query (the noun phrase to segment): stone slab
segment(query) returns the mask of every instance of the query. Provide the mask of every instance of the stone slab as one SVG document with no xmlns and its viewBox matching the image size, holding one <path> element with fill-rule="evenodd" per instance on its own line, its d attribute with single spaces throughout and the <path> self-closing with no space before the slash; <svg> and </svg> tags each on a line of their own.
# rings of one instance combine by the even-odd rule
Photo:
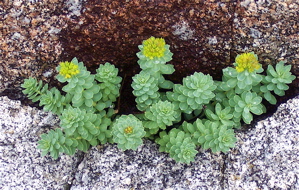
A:
<svg viewBox="0 0 299 190">
<path fill-rule="evenodd" d="M 225 162 L 226 163 L 225 176 L 227 181 L 225 187 L 227 189 L 293 189 L 291 190 L 299 189 L 299 108 L 299 96 L 290 100 L 285 104 L 280 105 L 274 115 L 266 119 L 259 122 L 256 126 L 252 127 L 247 131 L 238 133 L 237 136 L 238 140 L 237 147 L 230 152 Z"/>
<path fill-rule="evenodd" d="M 0 97 L 0 128 L 0 185 L 7 189 L 128 189 L 223 189 L 227 190 L 252 189 L 299 189 L 299 141 L 298 137 L 299 131 L 299 95 L 280 106 L 273 116 L 259 122 L 254 126 L 248 127 L 236 132 L 238 141 L 235 148 L 225 154 L 213 154 L 209 151 L 204 151 L 200 149 L 195 161 L 189 165 L 176 163 L 167 154 L 159 152 L 157 145 L 147 139 L 136 151 L 129 150 L 125 151 L 119 150 L 116 145 L 107 144 L 91 148 L 86 154 L 78 153 L 73 156 L 62 155 L 58 160 L 54 160 L 49 156 L 41 157 L 40 152 L 36 147 L 40 134 L 58 125 L 58 120 L 51 114 L 26 106 L 21 106 L 19 101 L 10 100 L 6 97 Z"/>
<path fill-rule="evenodd" d="M 37 141 L 40 139 L 39 136 L 51 128 L 58 125 L 58 119 L 51 114 L 40 111 L 35 108 L 27 107 L 28 106 L 23 107 L 19 101 L 12 101 L 5 97 L 0 97 L 0 162 L 0 189 L 14 189 L 18 190 L 29 189 L 65 189 L 72 182 L 74 173 L 81 157 L 79 153 L 74 157 L 64 155 L 57 160 L 53 160 L 50 156 L 41 157 L 41 152 L 37 148 Z"/>
<path fill-rule="evenodd" d="M 223 162 L 222 155 L 218 154 L 211 154 L 205 151 L 200 151 L 196 158 L 196 161 L 189 165 L 177 163 L 166 154 L 158 151 L 157 145 L 150 141 L 146 140 L 143 145 L 138 148 L 137 151 L 127 150 L 129 151 L 122 151 L 115 145 L 105 145 L 101 147 L 93 148 L 89 152 L 79 166 L 71 190 L 82 190 L 101 189 L 105 190 L 116 189 L 201 189 L 221 189 L 223 176 L 222 173 Z"/>
</svg>

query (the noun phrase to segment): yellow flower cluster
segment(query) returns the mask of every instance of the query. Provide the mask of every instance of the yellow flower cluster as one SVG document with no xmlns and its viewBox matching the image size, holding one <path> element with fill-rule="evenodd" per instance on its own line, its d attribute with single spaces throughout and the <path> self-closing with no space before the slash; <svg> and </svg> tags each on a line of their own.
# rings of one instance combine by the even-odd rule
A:
<svg viewBox="0 0 299 190">
<path fill-rule="evenodd" d="M 144 56 L 145 56 L 151 59 L 163 57 L 166 49 L 165 46 L 166 44 L 164 39 L 163 38 L 159 38 L 151 37 L 150 38 L 144 41 L 143 44 L 143 52 Z"/>
<path fill-rule="evenodd" d="M 130 134 L 133 133 L 133 127 L 129 126 L 125 128 L 124 131 L 126 134 Z"/>
<path fill-rule="evenodd" d="M 74 62 L 61 62 L 60 65 L 60 69 L 59 74 L 65 77 L 66 78 L 70 78 L 74 76 L 75 75 L 79 74 L 79 69 L 78 65 L 73 63 Z"/>
<path fill-rule="evenodd" d="M 245 70 L 252 72 L 261 68 L 261 64 L 259 64 L 257 57 L 253 52 L 249 52 L 251 53 L 244 53 L 240 55 L 237 56 L 235 60 L 236 66 L 237 73 L 238 72 L 243 72 Z"/>
</svg>

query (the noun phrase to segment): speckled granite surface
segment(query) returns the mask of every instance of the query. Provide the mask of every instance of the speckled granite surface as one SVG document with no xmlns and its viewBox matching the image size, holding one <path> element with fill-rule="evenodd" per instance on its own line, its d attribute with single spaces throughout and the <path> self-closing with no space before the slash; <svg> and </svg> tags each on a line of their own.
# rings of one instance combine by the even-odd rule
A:
<svg viewBox="0 0 299 190">
<path fill-rule="evenodd" d="M 0 97 L 0 155 L 0 187 L 7 189 L 61 189 L 84 190 L 99 189 L 103 190 L 120 189 L 159 189 L 188 190 L 207 189 L 236 190 L 259 189 L 273 189 L 294 190 L 299 188 L 299 106 L 299 96 L 281 105 L 273 116 L 259 122 L 248 130 L 237 132 L 237 142 L 236 147 L 226 154 L 213 154 L 208 151 L 200 151 L 195 160 L 191 165 L 175 163 L 167 154 L 159 153 L 157 145 L 147 140 L 135 151 L 130 150 L 125 152 L 118 149 L 116 145 L 105 145 L 94 147 L 85 154 L 80 152 L 73 156 L 64 155 L 57 160 L 53 160 L 50 156 L 40 157 L 40 152 L 36 147 L 40 134 L 57 125 L 58 120 L 52 115 L 27 106 L 21 106 L 20 102 L 10 100 L 6 97 Z"/>
<path fill-rule="evenodd" d="M 145 141 L 143 146 L 139 147 L 137 151 L 120 151 L 116 146 L 106 145 L 100 148 L 93 148 L 86 156 L 79 166 L 71 189 L 111 189 L 194 189 L 208 189 L 212 187 L 214 189 L 221 189 L 224 177 L 221 171 L 223 166 L 223 159 L 221 155 L 213 154 L 201 151 L 197 157 L 196 162 L 189 164 L 191 165 L 175 163 L 168 155 L 163 153 L 159 153 L 158 148 L 156 145 L 149 141 Z"/>
<path fill-rule="evenodd" d="M 40 157 L 40 153 L 36 148 L 40 135 L 56 125 L 59 120 L 51 114 L 40 111 L 35 108 L 27 107 L 22 106 L 19 101 L 11 101 L 6 97 L 0 97 L 0 149 L 0 189 L 13 189 L 17 190 L 32 189 L 64 189 L 69 186 L 73 179 L 74 173 L 81 158 L 80 154 L 74 157 L 66 156 L 62 156 L 59 160 L 55 161 L 48 157 Z"/>
<path fill-rule="evenodd" d="M 238 146 L 227 156 L 225 174 L 227 182 L 225 188 L 230 189 L 299 189 L 299 107 L 299 97 L 292 99 L 280 106 L 274 115 L 260 122 L 253 128 L 245 132 L 238 133 Z"/>
</svg>

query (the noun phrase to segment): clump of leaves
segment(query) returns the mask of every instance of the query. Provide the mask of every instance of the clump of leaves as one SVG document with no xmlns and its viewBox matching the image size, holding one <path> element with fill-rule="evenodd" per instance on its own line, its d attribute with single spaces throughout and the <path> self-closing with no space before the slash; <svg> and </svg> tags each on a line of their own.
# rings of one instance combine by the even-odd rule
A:
<svg viewBox="0 0 299 190">
<path fill-rule="evenodd" d="M 276 103 L 276 95 L 283 96 L 289 85 L 295 78 L 290 72 L 291 66 L 287 66 L 281 61 L 275 67 L 269 65 L 264 76 L 262 66 L 258 60 L 258 56 L 252 52 L 240 54 L 236 57 L 234 67 L 223 68 L 223 76 L 221 81 L 214 81 L 212 76 L 197 72 L 184 78 L 181 84 L 175 84 L 164 77 L 174 72 L 173 65 L 166 63 L 172 60 L 172 54 L 164 39 L 151 37 L 138 46 L 140 50 L 137 55 L 141 71 L 133 77 L 132 87 L 136 103 L 140 113 L 135 114 L 123 115 L 115 109 L 115 103 L 120 95 L 120 91 L 122 78 L 118 76 L 118 70 L 114 65 L 107 63 L 100 65 L 95 74 L 91 74 L 84 65 L 75 58 L 69 62 L 61 62 L 57 68 L 57 80 L 66 84 L 62 89 L 64 93 L 55 88 L 49 89 L 48 84 L 44 85 L 33 78 L 26 79 L 22 85 L 24 94 L 35 102 L 39 100 L 45 111 L 50 111 L 58 115 L 60 119 L 60 128 L 50 131 L 46 134 L 42 134 L 38 147 L 42 151 L 42 155 L 50 154 L 55 160 L 62 153 L 73 155 L 77 150 L 86 151 L 92 146 L 107 143 L 116 143 L 121 150 L 136 150 L 143 142 L 143 138 L 150 138 L 160 145 L 159 150 L 167 153 L 178 162 L 189 163 L 194 161 L 198 147 L 209 149 L 213 152 L 227 152 L 234 147 L 237 140 L 234 129 L 240 127 L 242 122 L 251 123 L 254 115 L 259 115 L 265 112 L 266 108 L 262 103 L 263 98 L 272 104 Z"/>
</svg>

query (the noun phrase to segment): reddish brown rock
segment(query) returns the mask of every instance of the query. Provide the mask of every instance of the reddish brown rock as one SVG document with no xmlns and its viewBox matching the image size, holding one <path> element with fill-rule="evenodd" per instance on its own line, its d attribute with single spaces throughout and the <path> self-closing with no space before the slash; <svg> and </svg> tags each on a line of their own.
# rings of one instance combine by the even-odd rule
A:
<svg viewBox="0 0 299 190">
<path fill-rule="evenodd" d="M 233 25 L 234 38 L 231 52 L 233 57 L 234 56 L 241 52 L 248 51 L 254 51 L 259 55 L 259 59 L 265 68 L 269 64 L 275 65 L 278 61 L 283 60 L 292 65 L 292 73 L 296 75 L 297 77 L 291 85 L 291 90 L 287 92 L 287 96 L 280 98 L 283 99 L 299 93 L 299 24 L 299 1 L 289 0 L 279 1 L 281 0 L 264 1 L 244 0 L 242 1 L 237 1 Z"/>
<path fill-rule="evenodd" d="M 244 1 L 239 1 L 236 5 L 235 17 L 233 24 L 233 30 L 234 34 L 233 47 L 232 51 L 235 53 L 242 51 L 256 51 L 260 56 L 260 60 L 265 61 L 265 64 L 274 63 L 278 60 L 286 60 L 288 63 L 293 65 L 293 72 L 298 74 L 299 68 L 299 25 L 298 27 L 299 19 L 299 1 L 290 0 L 280 1 L 276 0 L 270 1 L 262 1 L 246 0 Z"/>
<path fill-rule="evenodd" d="M 176 70 L 174 79 L 180 80 L 182 77 L 191 74 L 195 71 L 200 71 L 214 75 L 220 72 L 221 68 L 227 65 L 231 64 L 230 56 L 230 52 L 232 40 L 232 25 L 233 3 L 222 1 L 192 1 L 170 0 L 142 1 L 137 0 L 129 1 L 100 0 L 94 1 L 89 0 L 85 4 L 85 12 L 80 16 L 76 22 L 70 23 L 68 27 L 62 31 L 61 36 L 64 50 L 63 55 L 63 59 L 71 59 L 74 55 L 84 62 L 87 66 L 92 67 L 105 62 L 111 62 L 121 69 L 122 74 L 132 76 L 139 68 L 136 53 L 139 51 L 137 46 L 150 36 L 163 37 L 170 46 L 171 51 L 174 53 L 173 59 L 170 63 L 175 65 Z"/>
<path fill-rule="evenodd" d="M 163 37 L 170 46 L 171 50 L 174 54 L 173 59 L 170 63 L 175 66 L 176 72 L 169 78 L 176 82 L 180 82 L 183 77 L 198 71 L 211 74 L 215 79 L 221 79 L 221 69 L 232 64 L 236 55 L 245 51 L 254 51 L 258 54 L 263 65 L 284 59 L 293 65 L 292 72 L 299 77 L 298 28 L 299 18 L 298 14 L 299 2 L 291 0 L 279 1 L 265 1 L 243 0 L 232 1 L 222 0 L 152 0 L 144 1 L 132 0 L 128 1 L 100 0 L 93 1 L 89 0 L 67 0 L 63 2 L 55 0 L 44 1 L 40 0 L 18 0 L 0 2 L 0 88 L 5 89 L 19 90 L 10 94 L 21 96 L 19 84 L 25 79 L 31 76 L 39 78 L 53 86 L 58 86 L 57 81 L 53 79 L 56 74 L 55 68 L 60 61 L 65 61 L 76 57 L 87 65 L 89 70 L 94 72 L 98 65 L 107 62 L 114 64 L 120 69 L 121 75 L 125 80 L 126 88 L 129 92 L 131 77 L 139 70 L 136 53 L 139 51 L 137 46 L 150 36 Z M 298 80 L 292 84 L 291 94 L 298 94 Z"/>
<path fill-rule="evenodd" d="M 19 89 L 20 83 L 22 83 L 24 79 L 30 76 L 38 78 L 48 82 L 54 79 L 53 78 L 45 77 L 48 71 L 52 77 L 53 75 L 53 71 L 57 64 L 60 55 L 62 51 L 59 39 L 59 33 L 67 23 L 64 14 L 64 4 L 55 0 L 50 0 L 45 2 L 33 1 L 34 0 L 28 2 L 19 0 L 9 1 L 0 1 L 0 37 L 0 89 L 14 90 Z M 13 95 L 17 95 L 16 99 L 21 95 L 19 91 L 16 93 L 10 93 Z"/>
<path fill-rule="evenodd" d="M 62 30 L 61 34 L 62 46 L 64 50 L 61 58 L 65 60 L 70 60 L 75 56 L 80 60 L 84 62 L 91 71 L 95 70 L 99 64 L 110 62 L 120 69 L 120 74 L 125 81 L 122 93 L 121 101 L 129 104 L 121 111 L 126 112 L 134 103 L 134 98 L 131 93 L 131 77 L 139 71 L 139 67 L 136 54 L 139 50 L 138 47 L 143 41 L 151 36 L 160 37 L 164 38 L 170 46 L 170 50 L 174 54 L 173 60 L 169 63 L 175 65 L 176 72 L 168 78 L 176 82 L 181 82 L 182 78 L 197 71 L 208 73 L 219 79 L 222 68 L 231 65 L 230 52 L 232 40 L 232 27 L 233 3 L 222 1 L 192 1 L 170 0 L 141 1 L 137 0 L 129 1 L 100 0 L 94 1 L 89 0 L 84 4 L 85 10 L 77 19 L 70 23 L 68 23 L 68 27 Z"/>
</svg>

